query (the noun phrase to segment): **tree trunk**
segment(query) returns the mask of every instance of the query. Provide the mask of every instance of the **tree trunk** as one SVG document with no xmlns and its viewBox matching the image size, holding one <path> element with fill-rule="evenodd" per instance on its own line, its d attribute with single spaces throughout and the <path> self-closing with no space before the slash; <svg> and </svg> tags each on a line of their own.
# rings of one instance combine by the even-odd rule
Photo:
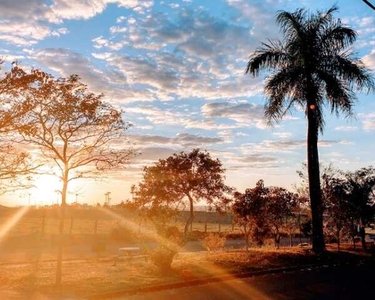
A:
<svg viewBox="0 0 375 300">
<path fill-rule="evenodd" d="M 243 225 L 244 227 L 245 240 L 246 244 L 246 251 L 248 254 L 249 248 L 249 236 L 250 232 L 249 228 L 248 228 L 246 223 Z"/>
<path fill-rule="evenodd" d="M 364 226 L 362 221 L 360 222 L 361 224 L 360 223 L 359 233 L 361 238 L 361 242 L 363 250 L 367 250 L 367 247 L 365 237 L 365 226 Z"/>
<path fill-rule="evenodd" d="M 194 203 L 193 198 L 189 195 L 191 194 L 187 194 L 187 196 L 189 200 L 190 210 L 190 214 L 189 218 L 186 223 L 185 225 L 184 236 L 185 240 L 187 240 L 187 234 L 189 229 L 189 225 L 191 226 L 192 223 L 194 219 Z"/>
<path fill-rule="evenodd" d="M 61 201 L 60 217 L 59 232 L 58 254 L 57 260 L 56 277 L 56 285 L 59 286 L 61 285 L 62 277 L 62 268 L 63 246 L 63 241 L 64 225 L 65 219 L 66 205 L 66 201 L 68 182 L 68 174 L 66 171 L 65 174 L 63 182 L 63 187 L 61 193 L 62 196 Z"/>
<path fill-rule="evenodd" d="M 312 217 L 312 248 L 315 253 L 319 254 L 325 252 L 325 245 L 323 231 L 323 209 L 321 192 L 320 181 L 319 163 L 318 146 L 318 130 L 316 112 L 316 105 L 315 101 L 310 101 L 307 108 L 308 112 L 308 122 L 307 145 L 307 155 L 308 169 L 309 185 L 310 201 Z"/>
<path fill-rule="evenodd" d="M 339 229 L 341 228 L 337 229 L 337 247 L 339 253 L 340 251 L 340 235 L 341 229 Z"/>
<path fill-rule="evenodd" d="M 351 220 L 351 232 L 353 245 L 353 249 L 356 250 L 356 246 L 355 235 L 355 227 L 354 222 L 355 221 Z"/>
</svg>

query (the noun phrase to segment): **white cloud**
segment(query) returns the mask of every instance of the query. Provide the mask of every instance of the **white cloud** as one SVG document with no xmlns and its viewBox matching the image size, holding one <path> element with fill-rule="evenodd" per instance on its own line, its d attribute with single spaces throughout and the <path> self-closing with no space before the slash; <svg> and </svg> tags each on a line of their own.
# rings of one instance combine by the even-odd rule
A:
<svg viewBox="0 0 375 300">
<path fill-rule="evenodd" d="M 369 131 L 375 130 L 375 112 L 368 112 L 370 113 L 366 113 L 360 114 L 360 116 L 362 121 L 362 125 L 364 130 Z"/>
<path fill-rule="evenodd" d="M 264 111 L 263 106 L 258 105 L 249 103 L 245 103 L 233 104 L 226 102 L 221 102 L 219 103 L 211 103 L 205 104 L 202 108 L 202 112 L 204 116 L 211 118 L 226 118 L 230 119 L 234 121 L 240 126 L 251 126 L 256 127 L 264 130 L 267 126 L 264 119 Z"/>
<path fill-rule="evenodd" d="M 341 131 L 350 132 L 355 131 L 359 128 L 355 126 L 338 126 L 334 128 L 336 129 L 334 130 Z"/>
<path fill-rule="evenodd" d="M 52 36 L 58 36 L 69 33 L 66 28 L 53 29 L 53 25 L 61 23 L 65 20 L 89 19 L 103 12 L 110 3 L 129 9 L 141 8 L 141 10 L 149 8 L 153 5 L 153 1 L 127 0 L 53 0 L 51 4 L 47 4 L 45 0 L 4 0 L 0 2 L 0 39 L 18 46 L 28 46 L 33 45 L 46 38 Z"/>
</svg>

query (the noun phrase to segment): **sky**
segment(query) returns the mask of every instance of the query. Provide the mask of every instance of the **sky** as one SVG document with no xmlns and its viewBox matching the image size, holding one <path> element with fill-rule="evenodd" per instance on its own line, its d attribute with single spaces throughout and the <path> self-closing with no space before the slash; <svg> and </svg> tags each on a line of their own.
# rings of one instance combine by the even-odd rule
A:
<svg viewBox="0 0 375 300">
<path fill-rule="evenodd" d="M 208 150 L 214 158 L 219 158 L 226 169 L 226 183 L 240 191 L 253 186 L 260 179 L 264 179 L 266 185 L 278 185 L 290 189 L 300 182 L 296 172 L 306 160 L 306 119 L 304 113 L 296 109 L 278 124 L 270 128 L 265 122 L 263 108 L 265 97 L 262 91 L 264 76 L 255 79 L 244 72 L 250 54 L 268 39 L 279 39 L 281 35 L 275 22 L 275 14 L 281 10 L 293 11 L 298 8 L 306 8 L 314 11 L 327 9 L 335 4 L 340 8 L 337 17 L 357 31 L 358 39 L 351 50 L 371 69 L 375 69 L 375 12 L 359 0 L 324 1 L 310 0 L 184 0 L 178 1 L 134 0 L 0 0 L 0 55 L 6 62 L 2 69 L 8 69 L 11 62 L 18 61 L 22 66 L 41 68 L 57 77 L 78 74 L 93 93 L 104 93 L 105 100 L 124 110 L 124 119 L 133 124 L 128 137 L 141 154 L 134 158 L 124 172 L 103 174 L 103 180 L 95 182 L 87 180 L 71 185 L 68 202 L 104 203 L 105 193 L 110 192 L 113 205 L 130 198 L 130 186 L 142 180 L 142 167 L 177 152 L 198 148 Z M 320 160 L 345 170 L 352 170 L 375 163 L 373 152 L 375 148 L 375 95 L 358 94 L 354 117 L 334 116 L 325 110 L 326 126 L 319 144 Z M 60 182 L 51 178 L 38 178 L 36 189 L 0 196 L 0 205 L 15 205 L 31 203 L 46 204 L 57 201 L 56 191 Z"/>
</svg>

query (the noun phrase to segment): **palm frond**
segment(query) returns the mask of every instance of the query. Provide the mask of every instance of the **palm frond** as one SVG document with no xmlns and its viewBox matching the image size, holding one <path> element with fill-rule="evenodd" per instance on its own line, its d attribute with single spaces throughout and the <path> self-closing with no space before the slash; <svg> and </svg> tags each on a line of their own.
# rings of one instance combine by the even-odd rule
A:
<svg viewBox="0 0 375 300">
<path fill-rule="evenodd" d="M 324 89 L 326 93 L 326 97 L 332 113 L 336 113 L 337 116 L 340 111 L 344 112 L 348 117 L 352 115 L 353 104 L 356 99 L 355 93 L 352 91 L 346 82 L 335 76 L 330 73 L 323 72 L 319 72 L 318 75 L 320 80 L 324 82 Z"/>
<path fill-rule="evenodd" d="M 373 77 L 370 71 L 363 65 L 362 61 L 351 57 L 349 53 L 341 53 L 331 56 L 325 57 L 323 67 L 326 72 L 330 72 L 335 75 L 349 83 L 351 87 L 353 87 L 359 90 L 364 90 L 369 93 L 375 91 L 375 85 Z"/>
<path fill-rule="evenodd" d="M 346 48 L 352 45 L 355 41 L 357 37 L 357 32 L 352 29 L 341 24 L 340 20 L 332 23 L 323 31 L 319 37 L 319 48 L 324 49 L 330 52 L 336 52 Z"/>
<path fill-rule="evenodd" d="M 280 27 L 285 39 L 288 40 L 292 40 L 298 37 L 301 38 L 305 35 L 304 32 L 304 20 L 306 17 L 306 10 L 302 9 L 299 9 L 292 13 L 285 11 L 279 11 L 276 16 L 276 22 Z"/>
<path fill-rule="evenodd" d="M 281 70 L 272 76 L 268 78 L 264 89 L 267 96 L 267 101 L 265 105 L 265 116 L 269 124 L 271 124 L 274 122 L 278 122 L 290 109 L 295 100 L 297 95 L 300 96 L 298 89 L 301 81 L 301 69 L 297 67 L 289 67 Z"/>
<path fill-rule="evenodd" d="M 277 46 L 273 43 L 272 45 L 264 43 L 262 48 L 257 49 L 250 57 L 245 71 L 246 75 L 248 72 L 254 76 L 258 76 L 260 70 L 264 68 L 272 69 L 273 68 L 278 68 L 286 65 L 289 57 L 287 53 L 283 49 L 281 43 Z"/>
</svg>

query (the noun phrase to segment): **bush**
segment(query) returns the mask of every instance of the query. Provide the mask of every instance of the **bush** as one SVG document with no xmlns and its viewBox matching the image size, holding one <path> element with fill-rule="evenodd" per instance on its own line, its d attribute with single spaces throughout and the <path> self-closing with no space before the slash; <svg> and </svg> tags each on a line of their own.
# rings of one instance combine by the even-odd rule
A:
<svg viewBox="0 0 375 300">
<path fill-rule="evenodd" d="M 123 241 L 121 242 L 128 241 L 135 241 L 137 237 L 137 235 L 134 230 L 124 227 L 119 224 L 117 224 L 116 227 L 112 228 L 110 232 L 110 239 L 116 241 Z"/>
<path fill-rule="evenodd" d="M 150 251 L 150 259 L 151 261 L 157 268 L 161 273 L 170 273 L 172 269 L 171 267 L 173 260 L 174 256 L 178 253 L 177 252 L 167 247 L 163 246 L 159 246 L 157 249 L 153 250 Z"/>
<path fill-rule="evenodd" d="M 171 267 L 174 257 L 178 252 L 179 248 L 183 241 L 182 235 L 176 226 L 168 227 L 162 232 L 160 232 L 160 236 L 163 237 L 163 240 L 157 249 L 149 251 L 150 257 L 151 262 L 157 267 L 160 272 L 165 273 L 170 273 L 172 268 Z"/>
<path fill-rule="evenodd" d="M 224 246 L 226 241 L 226 236 L 220 235 L 221 234 L 210 233 L 203 239 L 202 243 L 205 248 L 209 251 L 217 251 L 223 249 Z"/>
</svg>

